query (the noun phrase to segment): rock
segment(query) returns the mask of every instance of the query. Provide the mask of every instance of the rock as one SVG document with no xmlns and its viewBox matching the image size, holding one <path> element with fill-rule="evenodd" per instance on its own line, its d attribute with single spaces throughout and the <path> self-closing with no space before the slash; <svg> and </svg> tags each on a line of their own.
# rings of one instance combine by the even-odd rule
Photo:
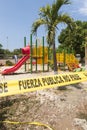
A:
<svg viewBox="0 0 87 130">
<path fill-rule="evenodd" d="M 87 130 L 87 121 L 84 119 L 74 118 L 74 125 L 76 126 L 80 126 L 83 130 Z"/>
</svg>

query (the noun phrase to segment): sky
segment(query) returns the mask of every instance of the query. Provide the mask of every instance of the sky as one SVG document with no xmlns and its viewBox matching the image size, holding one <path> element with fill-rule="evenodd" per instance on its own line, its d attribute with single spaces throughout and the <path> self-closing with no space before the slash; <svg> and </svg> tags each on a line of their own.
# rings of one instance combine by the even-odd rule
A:
<svg viewBox="0 0 87 130">
<path fill-rule="evenodd" d="M 11 51 L 15 50 L 13 49 L 18 49 L 24 47 L 24 37 L 26 37 L 27 43 L 27 45 L 30 41 L 31 28 L 34 21 L 39 18 L 39 9 L 47 4 L 52 4 L 54 0 L 0 0 L 0 44 L 2 44 L 4 49 L 9 49 Z M 64 6 L 63 7 L 61 10 L 67 13 L 75 20 L 87 21 L 87 0 L 71 0 L 71 4 Z M 41 27 L 38 30 L 37 35 L 38 39 L 42 39 L 42 36 L 46 36 L 45 28 Z M 61 25 L 59 31 L 61 31 L 64 27 L 64 25 Z M 36 37 L 33 37 L 33 43 L 35 38 Z"/>
</svg>

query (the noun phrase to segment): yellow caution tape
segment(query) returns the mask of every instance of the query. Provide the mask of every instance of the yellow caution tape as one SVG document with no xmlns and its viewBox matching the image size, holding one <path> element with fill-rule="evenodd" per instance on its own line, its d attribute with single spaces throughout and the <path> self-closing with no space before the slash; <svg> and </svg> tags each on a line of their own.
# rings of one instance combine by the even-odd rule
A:
<svg viewBox="0 0 87 130">
<path fill-rule="evenodd" d="M 8 96 L 11 95 L 20 94 L 26 92 L 30 92 L 43 89 L 57 87 L 63 86 L 71 84 L 79 83 L 80 82 L 87 81 L 87 71 L 83 71 L 85 72 L 72 72 L 60 74 L 57 75 L 45 76 L 34 78 L 21 79 L 17 80 L 4 81 L 0 81 L 0 97 Z"/>
<path fill-rule="evenodd" d="M 4 123 L 15 124 L 27 124 L 32 125 L 43 126 L 49 129 L 50 130 L 54 130 L 46 124 L 44 124 L 40 122 L 19 122 L 7 121 L 0 121 L 0 123 Z"/>
</svg>

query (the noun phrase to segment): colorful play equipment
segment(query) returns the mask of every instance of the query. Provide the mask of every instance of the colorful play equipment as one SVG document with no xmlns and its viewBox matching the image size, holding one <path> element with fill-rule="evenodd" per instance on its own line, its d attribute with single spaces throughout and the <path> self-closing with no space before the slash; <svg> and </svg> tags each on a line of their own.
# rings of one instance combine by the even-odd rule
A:
<svg viewBox="0 0 87 130">
<path fill-rule="evenodd" d="M 40 44 L 36 38 L 35 42 L 33 42 L 32 37 L 32 33 L 30 36 L 30 45 L 29 43 L 30 47 L 30 52 L 31 52 L 29 61 L 25 63 L 25 70 L 26 72 L 27 68 L 29 68 L 29 72 L 32 72 L 30 73 L 40 71 L 38 69 L 38 65 L 40 65 L 41 69 L 41 71 L 46 72 L 44 71 L 49 71 L 49 65 L 48 61 L 49 57 L 49 47 L 46 45 L 45 47 L 44 42 L 44 37 L 42 37 L 42 41 Z M 26 37 L 24 37 L 24 46 L 26 46 Z M 33 68 L 33 64 L 31 63 L 35 62 L 34 66 L 34 70 Z"/>
<path fill-rule="evenodd" d="M 60 64 L 58 65 L 63 64 L 64 64 L 64 68 L 67 64 L 67 66 L 70 72 L 71 71 L 72 71 L 77 68 L 80 68 L 78 58 L 77 60 L 73 53 L 69 53 L 65 52 L 67 53 L 63 52 L 62 53 L 58 53 L 56 54 L 57 58 L 57 62 Z"/>
<path fill-rule="evenodd" d="M 48 48 L 46 47 L 44 47 L 44 53 L 45 53 L 44 57 L 43 56 L 43 48 L 40 44 L 37 48 L 37 52 L 36 49 L 35 45 L 32 49 L 32 58 L 37 59 L 37 64 L 42 64 L 43 62 L 43 58 L 44 58 L 44 63 L 44 64 L 48 64 Z"/>
<path fill-rule="evenodd" d="M 30 46 L 25 46 L 27 47 L 22 48 L 22 54 L 24 54 L 24 55 L 13 67 L 6 69 L 1 72 L 3 74 L 1 75 L 10 74 L 14 72 L 20 68 L 30 57 Z"/>
<path fill-rule="evenodd" d="M 52 64 L 53 64 L 53 60 L 52 56 L 49 56 L 49 54 L 50 50 L 52 54 L 52 49 L 49 48 L 47 44 L 46 46 L 44 42 L 44 37 L 42 37 L 42 43 L 39 44 L 37 40 L 37 38 L 35 42 L 33 42 L 32 37 L 32 33 L 30 36 L 30 44 L 31 50 L 30 65 L 30 69 L 31 73 L 34 72 L 33 67 L 33 66 L 32 62 L 34 58 L 36 65 L 36 69 L 35 71 L 39 71 L 37 69 L 38 64 L 42 66 L 43 70 L 42 68 L 43 73 L 45 71 L 49 71 L 49 65 Z M 73 71 L 75 69 L 79 66 L 79 62 L 78 61 L 74 55 L 73 51 L 64 49 L 62 52 L 60 52 L 56 53 L 57 61 L 58 65 L 63 64 L 65 68 L 66 64 L 67 65 L 69 70 L 69 71 Z M 24 44 L 26 47 L 26 36 L 24 39 Z M 47 70 L 45 70 L 45 65 L 47 65 Z M 25 65 L 25 72 L 26 70 L 26 63 Z"/>
<path fill-rule="evenodd" d="M 49 71 L 49 67 L 52 63 L 53 65 L 53 60 L 52 56 L 49 55 L 50 50 L 52 54 L 52 49 L 48 49 L 50 48 L 48 46 L 44 44 L 44 37 L 42 37 L 42 43 L 38 43 L 38 42 L 37 38 L 35 42 L 32 41 L 32 33 L 30 36 L 30 45 L 29 42 L 27 46 L 26 43 L 26 37 L 24 37 L 24 48 L 22 48 L 22 54 L 24 55 L 13 67 L 3 70 L 2 73 L 3 75 L 8 74 L 14 73 L 17 69 L 18 70 L 24 63 L 25 71 L 29 70 L 27 71 L 31 73 L 33 72 L 37 72 L 38 70 L 38 66 L 42 67 L 41 71 L 46 72 L 44 71 Z M 56 54 L 57 60 L 57 62 L 60 67 L 60 64 L 64 65 L 64 68 L 67 64 L 69 70 L 72 71 L 78 67 L 79 67 L 79 63 L 77 59 L 76 58 L 73 53 L 70 53 L 66 52 L 66 50 L 65 50 L 61 52 L 57 52 Z M 57 68 L 60 69 L 62 68 Z"/>
<path fill-rule="evenodd" d="M 57 58 L 57 62 L 60 63 L 64 63 L 65 61 L 66 65 L 68 63 L 78 63 L 78 61 L 74 55 L 73 53 L 67 53 L 61 52 L 63 53 L 56 53 Z"/>
</svg>

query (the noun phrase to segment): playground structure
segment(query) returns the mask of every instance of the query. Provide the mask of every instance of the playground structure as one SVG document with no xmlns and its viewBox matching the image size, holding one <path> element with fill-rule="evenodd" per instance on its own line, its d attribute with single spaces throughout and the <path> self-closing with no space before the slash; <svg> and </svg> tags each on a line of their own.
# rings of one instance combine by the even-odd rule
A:
<svg viewBox="0 0 87 130">
<path fill-rule="evenodd" d="M 49 48 L 47 44 L 46 46 L 44 42 L 44 37 L 42 37 L 42 43 L 38 45 L 38 42 L 36 38 L 36 42 L 33 46 L 32 36 L 31 34 L 30 39 L 31 54 L 30 63 L 31 67 L 30 68 L 32 74 L 33 71 L 32 62 L 34 58 L 36 65 L 36 72 L 37 70 L 37 66 L 38 64 L 42 65 L 42 69 L 43 73 L 45 71 L 49 71 L 50 64 L 53 64 L 53 59 L 51 55 L 50 57 L 49 51 L 50 53 L 50 49 L 52 54 L 52 49 Z M 65 50 L 64 51 L 60 53 L 61 52 L 56 53 L 57 61 L 57 62 L 59 65 L 59 70 L 60 68 L 60 64 L 63 64 L 64 65 L 64 69 L 67 64 L 69 70 L 72 71 L 77 68 L 79 67 L 79 63 L 75 56 L 74 57 L 74 53 L 73 52 L 69 52 Z M 26 46 L 26 37 L 24 37 L 24 46 Z M 45 64 L 47 64 L 47 70 L 44 69 Z M 25 65 L 25 72 L 26 70 L 26 63 Z"/>
<path fill-rule="evenodd" d="M 22 54 L 24 54 L 24 55 L 13 67 L 3 70 L 2 73 L 3 75 L 12 73 L 19 69 L 30 57 L 30 47 L 28 46 L 24 48 L 22 48 Z"/>
<path fill-rule="evenodd" d="M 44 37 L 42 37 L 42 41 L 40 44 L 36 38 L 35 42 L 33 42 L 32 37 L 32 33 L 30 36 L 30 44 L 28 44 L 30 47 L 30 58 L 25 64 L 25 70 L 26 72 L 28 67 L 28 72 L 33 73 L 31 72 L 35 72 L 42 71 L 42 72 L 49 71 L 49 65 L 48 61 L 49 57 L 49 46 L 48 48 L 46 44 L 46 46 L 44 45 L 45 41 L 44 43 Z M 26 43 L 26 37 L 24 37 L 24 46 L 26 47 L 27 46 Z M 41 69 L 42 70 L 39 69 L 40 67 Z"/>
<path fill-rule="evenodd" d="M 44 64 L 48 64 L 48 48 L 46 47 L 44 47 L 44 52 L 43 52 L 43 48 L 40 44 L 37 48 L 37 51 L 35 46 L 34 48 L 33 46 L 32 51 L 32 57 L 33 59 L 37 59 L 37 64 L 42 64 L 44 59 Z M 43 58 L 43 53 L 45 54 Z"/>
<path fill-rule="evenodd" d="M 32 34 L 30 37 L 30 45 L 26 45 L 26 37 L 24 37 L 24 48 L 22 48 L 22 54 L 24 55 L 13 67 L 3 70 L 2 73 L 3 75 L 8 74 L 14 73 L 16 71 L 24 64 L 25 66 L 25 70 L 26 72 L 28 67 L 28 72 L 32 73 L 33 72 L 37 72 L 38 70 L 38 66 L 39 64 L 42 68 L 41 72 L 42 71 L 49 71 L 50 64 L 53 64 L 53 61 L 52 56 L 49 56 L 49 51 L 50 51 L 49 47 L 44 45 L 44 36 L 42 39 L 42 44 L 39 44 L 38 46 L 38 42 L 36 38 L 36 42 L 33 46 L 32 42 L 33 44 L 32 39 Z M 79 67 L 79 63 L 77 59 L 75 57 L 73 53 L 69 53 L 64 50 L 64 51 L 60 53 L 56 53 L 57 60 L 58 66 L 61 70 L 60 66 L 61 64 L 64 65 L 64 69 L 67 64 L 69 70 L 72 71 L 77 68 Z M 33 65 L 34 67 L 36 69 L 33 69 Z M 52 48 L 51 51 L 52 53 Z M 45 68 L 46 65 L 46 70 Z"/>
<path fill-rule="evenodd" d="M 74 69 L 79 68 L 79 62 L 76 58 L 73 53 L 68 53 L 64 51 L 65 52 L 59 53 L 56 54 L 57 58 L 57 62 L 60 64 L 58 65 L 63 64 L 64 64 L 64 69 L 66 65 L 67 66 L 69 70 L 69 71 L 73 71 Z"/>
</svg>

